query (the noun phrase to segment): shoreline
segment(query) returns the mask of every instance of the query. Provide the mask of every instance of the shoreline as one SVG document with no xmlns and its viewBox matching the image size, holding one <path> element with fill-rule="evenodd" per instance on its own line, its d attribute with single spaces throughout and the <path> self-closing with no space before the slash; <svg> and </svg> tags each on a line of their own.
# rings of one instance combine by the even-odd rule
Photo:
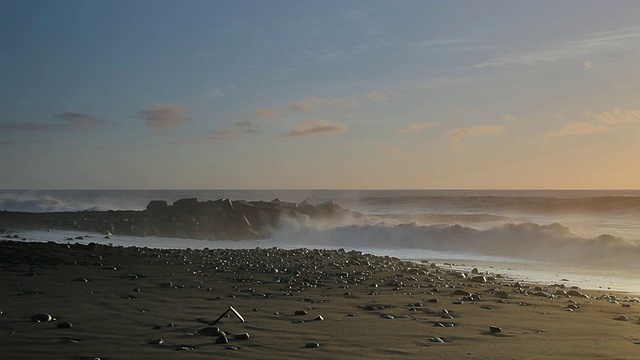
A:
<svg viewBox="0 0 640 360">
<path fill-rule="evenodd" d="M 155 249 L 204 249 L 213 248 L 228 249 L 277 248 L 288 250 L 303 248 L 314 249 L 331 249 L 336 250 L 342 248 L 359 251 L 379 256 L 391 256 L 407 261 L 419 263 L 424 260 L 435 263 L 445 268 L 468 272 L 473 268 L 478 268 L 487 273 L 497 273 L 515 281 L 522 281 L 534 284 L 554 283 L 564 279 L 567 286 L 578 286 L 585 289 L 600 291 L 614 291 L 640 297 L 640 280 L 633 269 L 623 268 L 610 268 L 572 264 L 564 264 L 477 254 L 459 254 L 452 252 L 445 252 L 410 249 L 402 250 L 391 248 L 360 248 L 299 244 L 288 242 L 279 242 L 272 239 L 242 240 L 213 240 L 161 237 L 144 237 L 108 235 L 82 231 L 55 230 L 25 230 L 8 234 L 19 238 L 10 239 L 7 234 L 0 235 L 0 242 L 6 240 L 14 240 L 32 242 L 54 242 L 62 244 L 76 243 L 85 244 L 93 243 L 104 245 L 131 247 L 143 247 Z M 421 253 L 422 256 L 416 256 L 416 252 Z"/>
<path fill-rule="evenodd" d="M 430 263 L 422 264 L 353 251 L 309 249 L 286 250 L 273 248 L 236 250 L 226 249 L 190 250 L 13 241 L 0 241 L 0 283 L 6 297 L 0 308 L 0 344 L 8 358 L 34 359 L 43 357 L 82 359 L 131 359 L 149 356 L 159 359 L 220 357 L 249 359 L 306 358 L 499 358 L 637 358 L 640 346 L 633 341 L 640 339 L 639 300 L 618 292 L 570 289 L 561 284 L 531 285 L 509 281 L 499 275 L 450 269 Z M 218 336 L 205 335 L 209 326 L 196 319 L 203 318 L 214 319 L 224 312 L 231 305 L 247 320 L 244 324 L 234 317 L 225 317 L 216 326 L 227 333 L 228 344 L 221 344 Z M 50 314 L 56 321 L 34 323 L 30 317 L 42 313 Z M 69 328 L 57 328 L 63 321 L 74 325 Z M 249 333 L 249 339 L 235 338 L 244 333 Z M 500 332 L 491 330 L 490 326 L 500 327 Z"/>
</svg>

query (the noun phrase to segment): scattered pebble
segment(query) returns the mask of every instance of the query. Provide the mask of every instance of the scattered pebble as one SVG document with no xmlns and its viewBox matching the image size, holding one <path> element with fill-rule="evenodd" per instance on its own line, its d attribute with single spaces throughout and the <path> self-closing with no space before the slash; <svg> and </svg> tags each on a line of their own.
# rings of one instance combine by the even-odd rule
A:
<svg viewBox="0 0 640 360">
<path fill-rule="evenodd" d="M 502 331 L 501 327 L 497 326 L 490 326 L 489 328 L 490 332 L 494 333 L 498 333 Z"/>
<path fill-rule="evenodd" d="M 49 322 L 53 320 L 53 318 L 51 315 L 44 313 L 40 313 L 42 314 L 36 314 L 32 316 L 31 317 L 31 321 L 34 322 Z"/>
<path fill-rule="evenodd" d="M 305 348 L 316 348 L 320 347 L 320 343 L 316 342 L 310 342 L 305 345 Z"/>
</svg>

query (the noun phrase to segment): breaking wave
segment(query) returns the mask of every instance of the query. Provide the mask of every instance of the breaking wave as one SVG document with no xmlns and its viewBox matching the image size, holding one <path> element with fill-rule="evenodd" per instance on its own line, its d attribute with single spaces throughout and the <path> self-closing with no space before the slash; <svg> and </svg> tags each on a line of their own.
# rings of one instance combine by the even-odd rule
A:
<svg viewBox="0 0 640 360">
<path fill-rule="evenodd" d="M 570 264 L 608 266 L 629 266 L 638 267 L 637 260 L 640 256 L 640 243 L 604 233 L 596 237 L 584 237 L 574 234 L 570 227 L 557 223 L 545 225 L 534 223 L 506 223 L 486 229 L 481 229 L 457 224 L 423 225 L 408 223 L 395 225 L 385 224 L 357 224 L 329 227 L 312 223 L 301 224 L 293 221 L 274 234 L 274 238 L 304 246 L 327 246 L 360 249 L 366 248 L 421 249 L 506 257 Z"/>
</svg>

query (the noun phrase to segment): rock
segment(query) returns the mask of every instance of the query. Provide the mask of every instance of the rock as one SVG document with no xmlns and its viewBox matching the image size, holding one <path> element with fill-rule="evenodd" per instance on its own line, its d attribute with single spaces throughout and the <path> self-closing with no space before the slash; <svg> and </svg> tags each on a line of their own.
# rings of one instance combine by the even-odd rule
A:
<svg viewBox="0 0 640 360">
<path fill-rule="evenodd" d="M 472 296 L 470 295 L 472 294 L 467 291 L 461 289 L 457 289 L 454 291 L 454 295 L 467 296 Z"/>
<path fill-rule="evenodd" d="M 498 333 L 502 331 L 501 327 L 497 326 L 490 326 L 489 328 L 490 332 L 494 333 Z"/>
<path fill-rule="evenodd" d="M 173 350 L 180 351 L 185 351 L 194 350 L 194 347 L 189 345 L 177 345 L 173 347 Z"/>
<path fill-rule="evenodd" d="M 323 321 L 324 319 L 325 318 L 321 315 L 317 315 L 314 319 L 313 317 L 313 321 Z"/>
<path fill-rule="evenodd" d="M 185 198 L 177 200 L 173 203 L 173 207 L 178 208 L 192 208 L 198 204 L 197 198 Z"/>
<path fill-rule="evenodd" d="M 303 315 L 307 315 L 309 313 L 305 310 L 296 310 L 294 313 L 294 315 L 299 316 Z"/>
<path fill-rule="evenodd" d="M 157 345 L 162 344 L 164 344 L 164 340 L 162 339 L 155 339 L 151 341 L 150 340 L 149 344 Z"/>
<path fill-rule="evenodd" d="M 305 348 L 316 348 L 320 347 L 320 343 L 316 342 L 310 342 L 305 345 Z"/>
<path fill-rule="evenodd" d="M 395 316 L 394 316 L 390 314 L 383 314 L 379 316 L 380 318 L 389 319 L 395 319 Z"/>
<path fill-rule="evenodd" d="M 229 345 L 224 348 L 227 350 L 238 350 L 241 349 L 237 346 L 233 345 Z"/>
<path fill-rule="evenodd" d="M 472 274 L 476 275 L 480 274 L 480 272 L 478 268 L 473 268 L 471 271 Z"/>
<path fill-rule="evenodd" d="M 501 290 L 503 291 L 498 291 L 495 295 L 500 298 L 503 299 L 507 299 L 511 298 L 511 296 L 507 291 Z"/>
<path fill-rule="evenodd" d="M 53 320 L 53 318 L 51 315 L 44 313 L 40 313 L 42 314 L 36 314 L 31 317 L 31 321 L 34 322 L 49 322 Z"/>
<path fill-rule="evenodd" d="M 68 322 L 61 322 L 57 324 L 57 328 L 71 328 L 72 326 L 72 324 Z"/>
<path fill-rule="evenodd" d="M 626 316 L 622 315 L 620 316 L 619 316 L 615 318 L 614 319 L 614 320 L 623 321 L 629 321 L 629 318 Z"/>
<path fill-rule="evenodd" d="M 198 335 L 211 336 L 221 336 L 225 334 L 225 333 L 221 331 L 218 327 L 207 327 L 197 330 Z"/>
<path fill-rule="evenodd" d="M 234 336 L 234 339 L 239 340 L 244 340 L 249 339 L 249 333 L 239 333 Z"/>
<path fill-rule="evenodd" d="M 157 211 L 167 209 L 168 205 L 167 201 L 161 200 L 151 200 L 146 207 L 147 212 L 148 211 Z"/>
<path fill-rule="evenodd" d="M 215 343 L 218 344 L 227 344 L 229 342 L 228 338 L 224 335 L 217 337 Z"/>
<path fill-rule="evenodd" d="M 433 337 L 429 339 L 429 341 L 439 343 L 445 343 L 445 340 L 439 337 Z"/>
</svg>

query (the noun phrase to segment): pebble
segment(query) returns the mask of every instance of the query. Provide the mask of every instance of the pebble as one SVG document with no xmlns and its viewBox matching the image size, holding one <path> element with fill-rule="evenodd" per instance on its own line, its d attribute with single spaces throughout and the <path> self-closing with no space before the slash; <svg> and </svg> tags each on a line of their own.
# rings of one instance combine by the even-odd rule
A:
<svg viewBox="0 0 640 360">
<path fill-rule="evenodd" d="M 439 337 L 433 337 L 429 339 L 429 341 L 439 343 L 445 343 L 445 340 Z"/>
<path fill-rule="evenodd" d="M 249 333 L 239 333 L 234 336 L 234 339 L 239 340 L 244 340 L 249 339 Z"/>
<path fill-rule="evenodd" d="M 316 348 L 320 347 L 320 343 L 316 342 L 310 342 L 305 345 L 305 348 Z"/>
<path fill-rule="evenodd" d="M 224 332 L 221 333 L 221 330 L 217 327 L 204 327 L 206 328 L 199 329 L 197 332 L 198 334 L 208 336 L 220 336 L 224 334 Z"/>
<path fill-rule="evenodd" d="M 68 322 L 61 322 L 57 324 L 57 328 L 71 328 L 72 326 L 72 324 Z"/>
<path fill-rule="evenodd" d="M 490 326 L 489 328 L 490 332 L 494 333 L 498 333 L 502 331 L 501 327 L 497 326 Z"/>
<path fill-rule="evenodd" d="M 217 337 L 215 343 L 218 344 L 227 344 L 229 342 L 228 338 L 224 335 Z"/>
<path fill-rule="evenodd" d="M 165 343 L 163 339 L 155 339 L 151 341 L 150 340 L 149 344 L 157 345 Z"/>
<path fill-rule="evenodd" d="M 623 321 L 627 321 L 630 319 L 626 316 L 622 315 L 620 316 L 615 318 L 614 320 Z"/>
<path fill-rule="evenodd" d="M 241 349 L 237 346 L 233 345 L 229 345 L 224 348 L 227 350 L 238 350 Z"/>
<path fill-rule="evenodd" d="M 321 315 L 317 315 L 313 320 L 314 321 L 323 321 L 324 319 L 325 318 Z"/>
<path fill-rule="evenodd" d="M 305 310 L 298 310 L 294 312 L 294 315 L 298 316 L 302 315 L 306 315 L 309 313 Z"/>
<path fill-rule="evenodd" d="M 53 318 L 51 315 L 44 313 L 40 313 L 42 314 L 36 314 L 31 317 L 31 321 L 34 322 L 49 322 L 53 320 Z"/>
<path fill-rule="evenodd" d="M 186 350 L 186 351 L 190 350 L 194 350 L 194 347 L 187 345 L 178 345 L 173 347 L 174 350 L 179 351 Z"/>
<path fill-rule="evenodd" d="M 389 314 L 383 314 L 379 316 L 380 318 L 389 319 L 395 319 L 395 317 L 393 315 Z"/>
</svg>

